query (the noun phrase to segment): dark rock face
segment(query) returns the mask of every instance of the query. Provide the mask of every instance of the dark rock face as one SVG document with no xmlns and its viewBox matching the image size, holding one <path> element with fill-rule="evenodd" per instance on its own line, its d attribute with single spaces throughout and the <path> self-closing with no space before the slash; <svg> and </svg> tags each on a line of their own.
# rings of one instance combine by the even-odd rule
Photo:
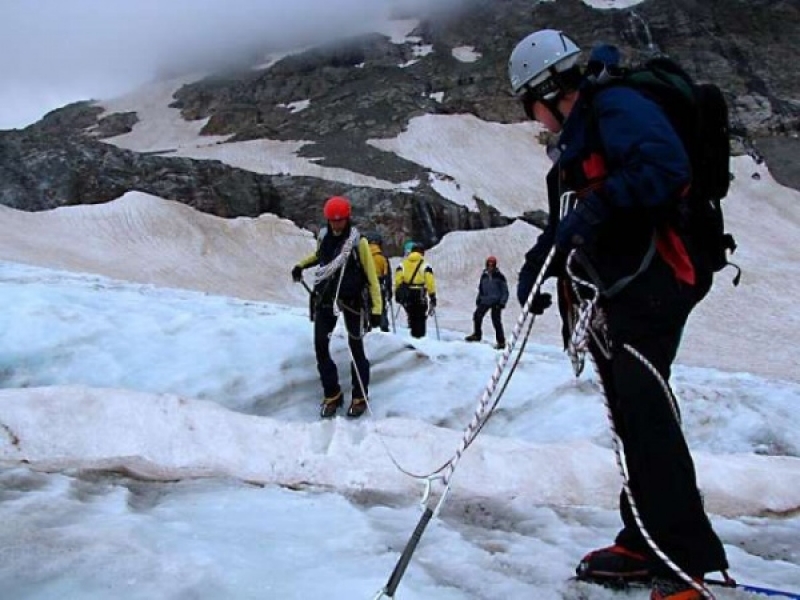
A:
<svg viewBox="0 0 800 600">
<path fill-rule="evenodd" d="M 585 50 L 601 40 L 618 45 L 629 62 L 638 62 L 657 49 L 674 57 L 697 79 L 716 82 L 726 91 L 737 133 L 752 136 L 800 131 L 800 83 L 791 67 L 800 57 L 800 6 L 797 2 L 728 0 L 650 0 L 627 10 L 598 11 L 577 0 L 563 0 L 533 4 L 527 0 L 478 0 L 471 2 L 458 17 L 423 23 L 416 33 L 435 50 L 413 65 L 400 69 L 396 66 L 414 58 L 411 45 L 396 46 L 381 36 L 369 36 L 287 58 L 264 72 L 198 82 L 180 90 L 175 104 L 188 119 L 211 117 L 206 133 L 235 133 L 239 138 L 312 139 L 350 138 L 359 140 L 396 135 L 410 119 L 423 113 L 469 113 L 491 121 L 513 122 L 524 118 L 516 102 L 509 95 L 506 71 L 507 58 L 517 41 L 537 28 L 550 27 L 567 31 Z M 472 45 L 483 57 L 474 63 L 461 63 L 450 54 L 453 47 Z M 278 105 L 310 98 L 310 108 L 294 114 Z M 432 92 L 445 92 L 441 105 L 429 96 Z"/>
<path fill-rule="evenodd" d="M 412 194 L 355 187 L 305 177 L 265 176 L 229 167 L 218 162 L 136 154 L 96 141 L 131 130 L 139 118 L 131 113 L 104 116 L 92 103 L 77 103 L 51 113 L 37 124 L 19 132 L 0 132 L 0 202 L 26 210 L 40 210 L 63 205 L 106 201 L 134 188 L 186 203 L 206 212 L 225 217 L 253 216 L 270 211 L 306 227 L 325 197 L 342 193 L 352 198 L 361 228 L 380 230 L 394 252 L 408 236 L 433 244 L 449 231 L 500 226 L 509 222 L 476 198 L 479 209 L 471 212 L 444 199 L 430 187 L 426 168 L 366 144 L 369 139 L 394 137 L 404 130 L 412 118 L 428 113 L 473 114 L 485 120 L 509 123 L 525 118 L 508 90 L 506 60 L 517 41 L 535 29 L 548 27 L 566 30 L 586 50 L 599 40 L 617 44 L 628 61 L 637 62 L 658 49 L 677 59 L 695 78 L 717 82 L 725 91 L 730 104 L 734 132 L 748 148 L 757 137 L 766 157 L 788 172 L 793 164 L 786 153 L 797 149 L 789 140 L 800 131 L 800 82 L 792 69 L 800 57 L 800 5 L 794 0 L 649 0 L 626 10 L 598 11 L 577 0 L 537 3 L 526 0 L 469 0 L 458 14 L 428 18 L 414 33 L 433 51 L 421 57 L 418 43 L 393 44 L 382 35 L 367 35 L 286 57 L 268 69 L 224 73 L 179 89 L 174 104 L 186 119 L 210 118 L 203 133 L 232 135 L 235 141 L 263 138 L 314 141 L 301 152 L 318 158 L 321 165 L 343 168 L 398 183 L 412 179 L 423 182 Z M 476 62 L 461 62 L 452 55 L 452 48 L 470 46 L 481 55 Z M 308 107 L 294 112 L 290 103 L 308 100 Z M 542 215 L 526 215 L 539 223 Z M 797 183 L 797 175 L 784 179 Z"/>
<path fill-rule="evenodd" d="M 102 203 L 113 199 L 132 189 L 179 200 L 202 211 L 228 217 L 243 215 L 256 216 L 266 211 L 271 212 L 279 203 L 278 193 L 263 176 L 227 167 L 216 161 L 193 161 L 188 159 L 155 157 L 119 149 L 77 134 L 54 136 L 44 132 L 33 135 L 29 132 L 9 132 L 0 139 L 0 200 L 5 205 L 24 210 L 44 210 L 66 205 Z"/>
<path fill-rule="evenodd" d="M 800 190 L 800 150 L 800 137 L 773 136 L 757 139 L 754 144 L 760 155 L 766 162 L 772 175 L 777 182 L 785 186 Z"/>
<path fill-rule="evenodd" d="M 428 188 L 409 194 L 400 192 L 362 188 L 305 177 L 269 176 L 229 167 L 218 161 L 199 161 L 186 158 L 155 156 L 120 149 L 76 133 L 54 136 L 44 131 L 37 131 L 7 132 L 0 136 L 0 203 L 17 209 L 33 211 L 52 209 L 59 206 L 108 202 L 133 189 L 184 203 L 201 211 L 221 217 L 255 216 L 271 213 L 290 219 L 301 226 L 313 225 L 315 220 L 311 215 L 321 215 L 320 199 L 332 195 L 347 195 L 354 204 L 355 222 L 365 230 L 373 229 L 381 232 L 394 251 L 403 245 L 405 231 L 420 232 L 419 238 L 429 244 L 438 243 L 439 227 L 447 231 L 473 229 L 509 223 L 492 209 L 484 218 L 440 197 Z"/>
</svg>

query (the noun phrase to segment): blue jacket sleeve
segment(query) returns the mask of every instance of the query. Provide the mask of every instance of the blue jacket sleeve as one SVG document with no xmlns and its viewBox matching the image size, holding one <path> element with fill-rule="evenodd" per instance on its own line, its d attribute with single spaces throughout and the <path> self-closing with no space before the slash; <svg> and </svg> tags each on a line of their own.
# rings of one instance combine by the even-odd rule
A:
<svg viewBox="0 0 800 600">
<path fill-rule="evenodd" d="M 505 275 L 499 274 L 500 283 L 501 295 L 499 304 L 503 306 L 507 305 L 509 293 L 507 281 Z"/>
<path fill-rule="evenodd" d="M 652 101 L 634 90 L 624 87 L 611 87 L 597 94 L 594 100 L 594 109 L 600 136 L 604 148 L 608 176 L 601 193 L 612 205 L 623 208 L 645 206 L 661 206 L 677 195 L 690 182 L 690 163 L 681 141 L 661 108 Z"/>
</svg>

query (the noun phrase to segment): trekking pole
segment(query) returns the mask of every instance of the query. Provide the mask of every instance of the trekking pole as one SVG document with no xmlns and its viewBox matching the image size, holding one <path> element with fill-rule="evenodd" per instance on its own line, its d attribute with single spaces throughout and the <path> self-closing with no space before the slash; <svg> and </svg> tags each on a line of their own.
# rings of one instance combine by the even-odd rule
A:
<svg viewBox="0 0 800 600">
<path fill-rule="evenodd" d="M 738 583 L 723 572 L 726 576 L 725 580 L 708 579 L 704 579 L 704 583 L 712 585 L 730 588 L 740 589 L 753 594 L 757 594 L 767 596 L 778 596 L 792 599 L 793 600 L 800 600 L 800 594 L 793 592 L 764 587 Z"/>
<path fill-rule="evenodd" d="M 437 313 L 435 309 L 432 309 L 432 315 L 434 319 L 435 327 L 437 336 L 437 340 L 441 340 L 440 336 L 440 332 Z"/>
<path fill-rule="evenodd" d="M 373 600 L 384 598 L 393 599 L 396 590 L 410 562 L 412 555 L 416 548 L 424 532 L 434 513 L 430 507 L 426 507 L 399 559 L 384 588 L 377 593 Z"/>
<path fill-rule="evenodd" d="M 389 312 L 391 317 L 392 333 L 396 333 L 395 315 L 394 310 L 393 302 L 391 294 L 387 295 Z"/>
<path fill-rule="evenodd" d="M 308 285 L 302 277 L 298 281 L 304 287 L 308 294 L 309 300 L 309 317 L 310 321 L 314 321 L 315 306 L 314 305 L 314 293 L 312 289 Z"/>
</svg>

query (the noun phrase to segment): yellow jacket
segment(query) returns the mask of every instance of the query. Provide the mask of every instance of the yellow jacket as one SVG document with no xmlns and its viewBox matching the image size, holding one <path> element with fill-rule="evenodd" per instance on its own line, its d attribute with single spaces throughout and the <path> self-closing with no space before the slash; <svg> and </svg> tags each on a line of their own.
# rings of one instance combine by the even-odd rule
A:
<svg viewBox="0 0 800 600">
<path fill-rule="evenodd" d="M 412 251 L 395 270 L 395 275 L 394 288 L 395 292 L 401 283 L 407 283 L 413 288 L 424 289 L 428 296 L 435 296 L 436 292 L 436 286 L 435 279 L 432 267 L 426 262 L 422 254 L 416 251 Z"/>
<path fill-rule="evenodd" d="M 374 243 L 370 243 L 369 247 L 375 266 L 376 273 L 379 279 L 389 275 L 389 264 L 379 245 Z"/>
</svg>

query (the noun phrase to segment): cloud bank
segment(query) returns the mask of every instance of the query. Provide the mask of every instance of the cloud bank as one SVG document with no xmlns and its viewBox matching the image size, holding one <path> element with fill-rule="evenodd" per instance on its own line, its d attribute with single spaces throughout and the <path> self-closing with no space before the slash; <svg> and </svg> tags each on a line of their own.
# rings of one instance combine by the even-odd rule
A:
<svg viewBox="0 0 800 600">
<path fill-rule="evenodd" d="M 331 40 L 367 30 L 372 24 L 396 14 L 434 8 L 450 8 L 460 4 L 459 0 L 294 0 L 116 0 L 112 3 L 105 0 L 4 0 L 0 34 L 0 129 L 23 127 L 39 119 L 46 112 L 77 100 L 111 98 L 162 74 L 214 66 L 257 56 L 258 52 Z"/>
</svg>

